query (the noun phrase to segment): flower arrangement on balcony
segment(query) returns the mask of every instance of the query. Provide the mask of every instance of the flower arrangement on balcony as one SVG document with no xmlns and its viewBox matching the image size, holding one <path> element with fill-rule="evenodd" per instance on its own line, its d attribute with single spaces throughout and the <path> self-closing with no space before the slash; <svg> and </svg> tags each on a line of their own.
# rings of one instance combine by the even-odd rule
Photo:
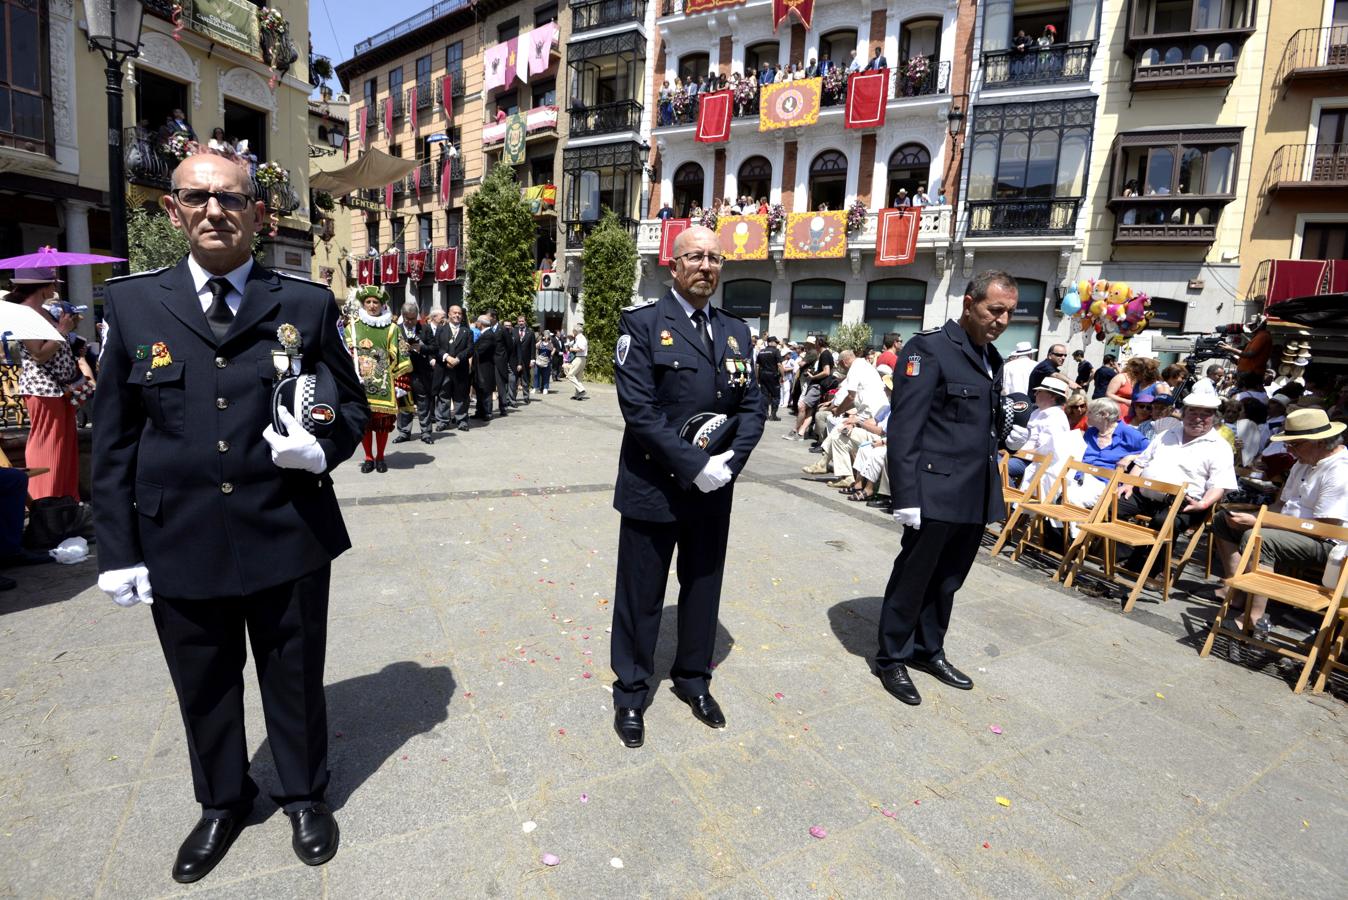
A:
<svg viewBox="0 0 1348 900">
<path fill-rule="evenodd" d="M 741 79 L 735 82 L 734 89 L 734 98 L 737 104 L 743 107 L 751 106 L 754 102 L 758 93 L 758 88 L 756 84 L 751 84 L 748 79 Z"/>
<path fill-rule="evenodd" d="M 278 9 L 271 7 L 262 7 L 258 12 L 259 28 L 262 33 L 278 37 L 288 30 L 288 23 L 284 16 Z"/>
<path fill-rule="evenodd" d="M 331 194 L 326 191 L 313 191 L 312 204 L 316 209 L 326 212 L 332 212 L 335 208 L 335 202 Z"/>
<path fill-rule="evenodd" d="M 172 38 L 176 41 L 181 41 L 181 33 L 184 27 L 184 22 L 185 10 L 182 3 L 177 0 L 171 4 L 170 13 L 170 20 L 173 26 Z"/>
<path fill-rule="evenodd" d="M 692 106 L 692 99 L 683 91 L 679 91 L 674 93 L 671 99 L 673 110 L 675 115 L 676 121 L 682 122 L 686 121 Z"/>
<path fill-rule="evenodd" d="M 260 164 L 257 168 L 255 176 L 258 183 L 263 186 L 270 188 L 283 184 L 289 180 L 289 172 L 277 162 L 270 161 Z"/>
<path fill-rule="evenodd" d="M 846 81 L 846 77 L 842 69 L 837 66 L 833 66 L 829 71 L 824 74 L 822 84 L 823 91 L 831 97 L 837 97 L 841 96 L 845 89 Z"/>
<path fill-rule="evenodd" d="M 786 219 L 786 214 L 782 204 L 774 204 L 769 207 L 767 215 L 767 225 L 769 234 L 775 234 L 781 231 L 784 226 Z"/>
<path fill-rule="evenodd" d="M 700 225 L 714 231 L 717 227 L 718 215 L 713 209 L 705 209 L 700 217 L 692 217 L 692 225 Z"/>
<path fill-rule="evenodd" d="M 262 7 L 258 11 L 260 45 L 264 61 L 271 67 L 273 73 L 268 86 L 274 89 L 281 75 L 287 72 L 299 55 L 289 36 L 289 23 L 278 9 L 271 7 Z"/>
<path fill-rule="evenodd" d="M 865 204 L 858 200 L 853 203 L 847 211 L 846 229 L 848 233 L 852 233 L 861 230 L 865 223 L 868 215 L 868 210 Z"/>
<path fill-rule="evenodd" d="M 181 161 L 198 152 L 199 146 L 197 142 L 191 139 L 186 132 L 176 132 L 161 145 L 161 152 L 166 156 L 177 161 Z"/>
<path fill-rule="evenodd" d="M 909 59 L 904 68 L 905 81 L 904 90 L 905 95 L 912 95 L 918 93 L 921 89 L 922 83 L 930 72 L 930 62 L 926 56 L 918 55 Z"/>
</svg>

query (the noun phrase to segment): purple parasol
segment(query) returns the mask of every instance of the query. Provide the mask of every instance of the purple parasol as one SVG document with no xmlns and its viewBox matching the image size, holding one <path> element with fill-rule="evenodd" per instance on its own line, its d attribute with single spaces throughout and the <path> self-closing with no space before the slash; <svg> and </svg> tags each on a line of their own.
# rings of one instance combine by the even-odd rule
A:
<svg viewBox="0 0 1348 900">
<path fill-rule="evenodd" d="M 84 253 L 59 251 L 49 246 L 43 246 L 35 253 L 21 255 L 0 260 L 0 269 L 31 269 L 78 265 L 89 265 L 122 262 L 123 258 Z"/>
</svg>

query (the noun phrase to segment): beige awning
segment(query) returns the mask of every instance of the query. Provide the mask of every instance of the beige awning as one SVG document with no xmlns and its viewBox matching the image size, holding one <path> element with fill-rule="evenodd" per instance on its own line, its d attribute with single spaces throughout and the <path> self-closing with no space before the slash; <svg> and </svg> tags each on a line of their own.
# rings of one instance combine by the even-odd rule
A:
<svg viewBox="0 0 1348 900">
<path fill-rule="evenodd" d="M 311 173 L 309 183 L 310 189 L 326 191 L 336 197 L 362 189 L 377 189 L 406 176 L 416 167 L 418 161 L 394 157 L 376 148 L 365 152 L 354 162 L 336 170 Z"/>
</svg>

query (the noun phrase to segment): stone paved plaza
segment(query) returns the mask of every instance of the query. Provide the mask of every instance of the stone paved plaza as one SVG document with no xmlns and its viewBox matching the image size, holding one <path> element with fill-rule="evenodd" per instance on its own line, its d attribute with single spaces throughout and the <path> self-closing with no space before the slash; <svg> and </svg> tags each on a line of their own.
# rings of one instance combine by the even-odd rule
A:
<svg viewBox="0 0 1348 900">
<path fill-rule="evenodd" d="M 982 557 L 955 606 L 948 655 L 978 682 L 968 694 L 915 675 L 925 703 L 911 709 L 888 697 L 868 670 L 881 595 L 899 539 L 887 517 L 799 475 L 812 456 L 770 427 L 737 490 L 713 689 L 730 721 L 722 732 L 702 727 L 662 682 L 647 713 L 647 746 L 626 751 L 613 734 L 608 649 L 618 517 L 610 505 L 622 421 L 611 388 L 596 386 L 585 404 L 557 394 L 477 431 L 391 447 L 389 474 L 362 475 L 348 464 L 336 476 L 355 549 L 335 563 L 327 666 L 333 801 L 343 831 L 341 851 L 327 867 L 307 869 L 291 853 L 288 820 L 262 802 L 227 858 L 200 884 L 183 888 L 168 877 L 174 853 L 196 817 L 179 713 L 147 609 L 120 610 L 95 589 L 95 563 L 16 571 L 20 589 L 0 595 L 0 897 L 475 897 L 1341 896 L 1348 870 L 1348 706 L 1339 695 L 1293 695 L 1285 674 L 1196 655 L 1213 603 L 1178 592 L 1166 605 L 1147 598 L 1126 618 L 1113 602 L 1059 589 L 1041 570 Z M 250 668 L 249 709 L 255 776 L 265 792 L 275 781 Z M 671 582 L 659 660 L 669 667 L 676 588 Z"/>
</svg>

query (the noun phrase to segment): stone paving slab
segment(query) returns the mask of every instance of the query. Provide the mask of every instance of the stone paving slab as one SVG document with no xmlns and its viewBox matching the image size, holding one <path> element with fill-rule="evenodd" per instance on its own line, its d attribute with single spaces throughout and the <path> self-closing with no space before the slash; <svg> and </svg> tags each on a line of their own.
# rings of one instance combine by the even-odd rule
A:
<svg viewBox="0 0 1348 900">
<path fill-rule="evenodd" d="M 176 886 L 167 875 L 175 849 L 196 817 L 180 719 L 147 610 L 119 610 L 94 589 L 95 564 L 18 570 L 19 589 L 0 596 L 0 896 L 459 897 L 1046 897 L 1338 896 L 1348 870 L 1341 843 L 1348 830 L 1348 720 L 1342 684 L 1329 696 L 1292 695 L 1287 671 L 1196 655 L 1214 604 L 1178 590 L 1167 604 L 1148 593 L 1130 617 L 1114 601 L 1061 589 L 1039 564 L 981 557 L 955 607 L 948 652 L 979 684 L 966 693 L 918 676 L 925 703 L 913 710 L 890 699 L 869 671 L 882 595 L 899 539 L 886 515 L 846 500 L 799 470 L 815 458 L 771 425 L 738 486 L 718 638 L 715 689 L 730 722 L 721 732 L 703 728 L 667 689 L 677 610 L 674 578 L 667 595 L 646 748 L 629 752 L 613 736 L 608 650 L 618 518 L 609 505 L 622 424 L 611 389 L 597 386 L 584 404 L 556 395 L 481 429 L 393 447 L 387 476 L 339 469 L 337 483 L 355 549 L 334 564 L 327 674 L 333 802 L 343 829 L 342 850 L 328 866 L 309 870 L 290 853 L 288 822 L 265 797 L 225 861 L 197 886 Z M 265 791 L 275 780 L 251 670 L 245 680 L 254 776 Z"/>
</svg>

